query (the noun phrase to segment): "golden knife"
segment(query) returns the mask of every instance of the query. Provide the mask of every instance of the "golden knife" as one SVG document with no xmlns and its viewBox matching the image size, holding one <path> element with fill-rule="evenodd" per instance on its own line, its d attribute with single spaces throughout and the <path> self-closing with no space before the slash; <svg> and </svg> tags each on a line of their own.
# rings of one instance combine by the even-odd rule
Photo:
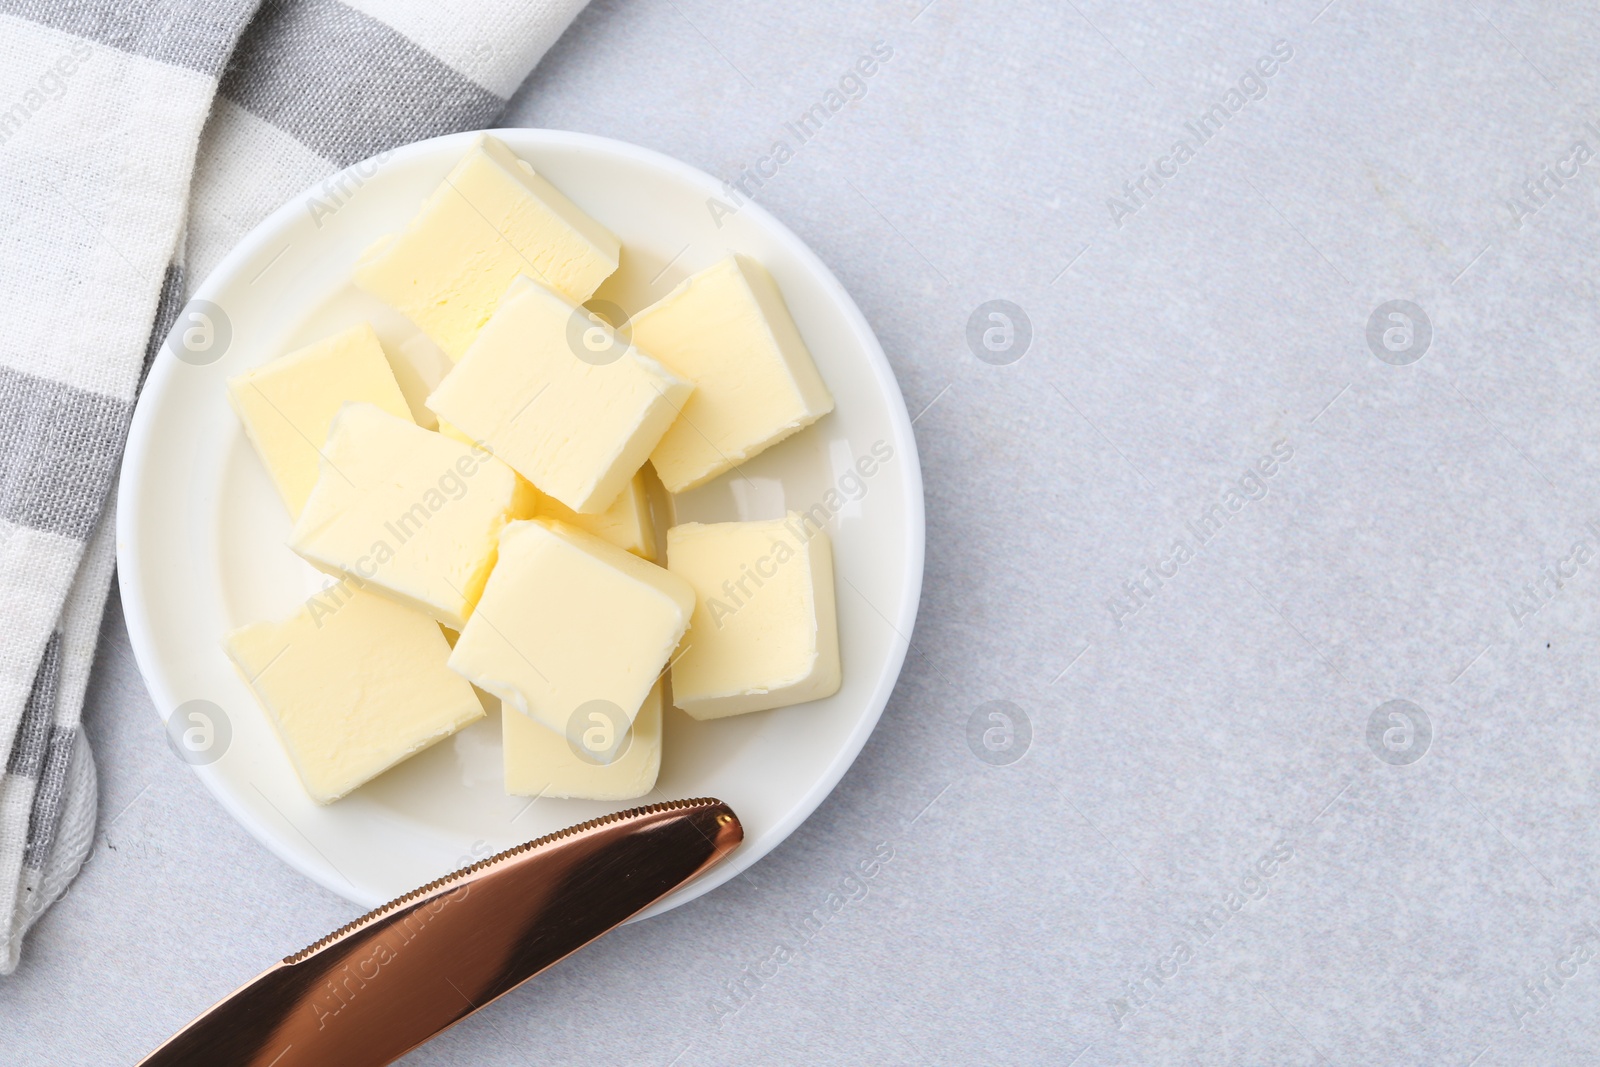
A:
<svg viewBox="0 0 1600 1067">
<path fill-rule="evenodd" d="M 739 818 L 722 801 L 704 798 L 663 803 L 596 819 L 516 847 L 415 890 L 375 910 L 277 964 L 209 1010 L 143 1060 L 140 1067 L 379 1067 L 401 1056 L 633 916 L 721 860 L 743 839 Z"/>
</svg>

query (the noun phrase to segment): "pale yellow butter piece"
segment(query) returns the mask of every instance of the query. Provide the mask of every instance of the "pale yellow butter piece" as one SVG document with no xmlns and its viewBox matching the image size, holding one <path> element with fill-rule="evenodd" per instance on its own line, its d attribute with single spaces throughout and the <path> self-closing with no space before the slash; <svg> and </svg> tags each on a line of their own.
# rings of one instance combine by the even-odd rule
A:
<svg viewBox="0 0 1600 1067">
<path fill-rule="evenodd" d="M 227 652 L 273 722 L 308 793 L 320 804 L 336 800 L 389 768 L 485 715 L 483 707 L 469 684 L 445 666 L 450 651 L 440 627 L 431 618 L 343 583 L 313 597 L 288 621 L 251 624 L 226 636 Z"/>
<path fill-rule="evenodd" d="M 511 523 L 501 533 L 498 562 L 449 659 L 451 668 L 504 702 L 507 714 L 524 714 L 563 736 L 573 715 L 584 705 L 603 700 L 624 718 L 635 715 L 679 642 L 694 609 L 694 592 L 682 579 L 611 544 L 568 525 L 541 521 Z"/>
<path fill-rule="evenodd" d="M 641 470 L 606 510 L 596 514 L 579 514 L 548 495 L 538 493 L 535 517 L 565 522 L 593 534 L 646 560 L 655 561 L 657 553 L 655 524 L 652 515 L 647 477 Z M 478 445 L 471 437 L 444 419 L 439 419 L 439 433 L 470 445 Z M 537 492 L 528 484 L 529 491 Z"/>
<path fill-rule="evenodd" d="M 552 497 L 541 494 L 536 514 L 540 518 L 564 522 L 597 536 L 646 560 L 655 561 L 657 552 L 655 525 L 652 517 L 646 475 L 642 472 L 635 476 L 606 511 L 590 515 L 576 513 Z"/>
<path fill-rule="evenodd" d="M 623 343 L 605 322 L 561 295 L 519 275 L 472 345 L 426 400 L 426 406 L 460 432 L 483 444 L 542 491 L 578 513 L 595 514 L 608 508 L 638 472 L 694 388 L 640 351 Z"/>
<path fill-rule="evenodd" d="M 579 514 L 548 495 L 540 493 L 524 480 L 527 490 L 536 494 L 537 504 L 535 517 L 568 523 L 653 562 L 657 557 L 656 529 L 652 514 L 646 473 L 640 471 L 606 510 L 596 514 Z M 478 442 L 446 420 L 439 419 L 439 433 L 475 447 Z"/>
<path fill-rule="evenodd" d="M 325 446 L 318 481 L 290 535 L 289 547 L 321 569 L 367 582 L 371 588 L 459 630 L 466 622 L 494 564 L 500 531 L 510 520 L 531 517 L 536 500 L 512 470 L 487 453 L 364 404 L 350 404 L 337 415 Z"/>
<path fill-rule="evenodd" d="M 513 710 L 502 711 L 505 787 L 507 794 L 593 800 L 625 800 L 644 796 L 653 789 L 659 773 L 662 747 L 662 683 L 657 681 L 632 721 L 631 729 L 598 711 L 580 719 L 567 734 L 559 734 Z"/>
<path fill-rule="evenodd" d="M 695 391 L 682 406 L 682 414 L 652 451 L 650 459 L 668 492 L 680 493 L 716 477 L 832 411 L 834 403 L 775 283 L 760 263 L 741 255 L 734 255 L 693 276 L 655 304 L 638 313 L 630 322 L 633 343 L 672 371 L 695 384 Z"/>
<path fill-rule="evenodd" d="M 458 428 L 443 419 L 438 419 L 437 432 L 445 436 L 471 447 L 480 444 Z"/>
<path fill-rule="evenodd" d="M 368 402 L 395 416 L 410 421 L 412 415 L 371 324 L 364 323 L 296 350 L 228 381 L 228 398 L 292 517 L 298 516 L 318 476 L 319 452 L 335 416 L 345 402 Z"/>
<path fill-rule="evenodd" d="M 353 273 L 356 285 L 404 313 L 452 359 L 460 358 L 517 274 L 529 274 L 580 303 L 590 298 L 601 282 L 618 268 L 620 248 L 619 240 L 497 140 L 484 134 L 430 196 L 405 229 L 367 250 Z"/>
<path fill-rule="evenodd" d="M 784 520 L 677 525 L 667 531 L 668 570 L 686 580 L 696 591 L 695 615 L 671 672 L 674 704 L 696 719 L 712 719 L 820 699 L 836 692 L 841 680 L 831 546 L 827 533 L 792 511 Z"/>
</svg>

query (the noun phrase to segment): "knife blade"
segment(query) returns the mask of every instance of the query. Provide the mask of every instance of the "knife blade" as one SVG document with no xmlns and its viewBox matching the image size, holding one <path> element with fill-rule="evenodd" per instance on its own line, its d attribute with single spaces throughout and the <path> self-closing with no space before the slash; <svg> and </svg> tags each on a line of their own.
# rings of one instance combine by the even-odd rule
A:
<svg viewBox="0 0 1600 1067">
<path fill-rule="evenodd" d="M 718 799 L 697 798 L 639 808 L 589 821 L 513 848 L 397 898 L 279 962 L 199 1017 L 139 1064 L 146 1067 L 379 1067 L 396 1059 L 618 925 L 721 860 L 743 839 L 738 817 Z"/>
</svg>

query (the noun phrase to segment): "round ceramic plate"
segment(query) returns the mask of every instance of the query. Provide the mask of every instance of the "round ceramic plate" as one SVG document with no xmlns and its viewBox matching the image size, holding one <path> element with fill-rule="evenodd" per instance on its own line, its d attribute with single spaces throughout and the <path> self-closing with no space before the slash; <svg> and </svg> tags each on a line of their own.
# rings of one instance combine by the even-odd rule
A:
<svg viewBox="0 0 1600 1067">
<path fill-rule="evenodd" d="M 329 580 L 284 547 L 291 523 L 224 395 L 227 378 L 366 318 L 374 323 L 414 406 L 448 366 L 443 357 L 406 319 L 350 286 L 351 269 L 362 249 L 402 225 L 468 149 L 473 133 L 420 142 L 358 165 L 281 207 L 245 238 L 197 291 L 174 330 L 190 332 L 184 360 L 171 339 L 155 362 L 133 418 L 119 489 L 118 564 L 126 619 L 138 661 L 162 720 L 194 700 L 216 709 L 207 747 L 182 749 L 208 788 L 253 835 L 292 866 L 349 900 L 371 907 L 493 852 L 600 814 L 660 800 L 710 795 L 727 801 L 743 820 L 746 842 L 728 861 L 644 913 L 656 914 L 731 879 L 772 849 L 818 806 L 855 758 L 881 714 L 904 659 L 919 597 L 924 545 L 923 502 L 915 443 L 897 384 L 870 327 L 833 275 L 799 239 L 756 205 L 735 206 L 713 178 L 656 153 L 609 140 L 564 132 L 517 129 L 494 133 L 623 241 L 622 267 L 595 296 L 632 314 L 733 250 L 753 256 L 772 272 L 836 400 L 835 412 L 742 466 L 745 477 L 723 477 L 673 501 L 679 522 L 769 518 L 821 505 L 831 516 L 844 679 L 837 695 L 813 703 L 703 723 L 668 709 L 660 781 L 648 797 L 616 804 L 506 796 L 502 789 L 499 723 L 496 714 L 441 742 L 329 807 L 308 798 L 269 721 L 222 651 L 223 634 L 244 624 L 286 616 Z"/>
</svg>

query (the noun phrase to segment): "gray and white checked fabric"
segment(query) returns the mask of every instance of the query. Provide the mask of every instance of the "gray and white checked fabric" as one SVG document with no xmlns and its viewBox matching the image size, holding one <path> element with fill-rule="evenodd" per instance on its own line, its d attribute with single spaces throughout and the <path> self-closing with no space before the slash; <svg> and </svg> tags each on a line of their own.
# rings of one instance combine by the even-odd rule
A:
<svg viewBox="0 0 1600 1067">
<path fill-rule="evenodd" d="M 0 782 L 0 975 L 15 970 L 27 928 L 71 881 L 93 842 L 95 767 L 78 725 L 98 628 L 114 565 L 112 489 L 136 392 L 192 280 L 202 278 L 240 237 L 286 198 L 353 162 L 413 140 L 492 124 L 510 95 L 581 8 L 585 0 L 472 0 L 446 5 L 426 0 L 57 0 L 0 0 L 0 620 L 0 753 L 9 753 Z"/>
</svg>

